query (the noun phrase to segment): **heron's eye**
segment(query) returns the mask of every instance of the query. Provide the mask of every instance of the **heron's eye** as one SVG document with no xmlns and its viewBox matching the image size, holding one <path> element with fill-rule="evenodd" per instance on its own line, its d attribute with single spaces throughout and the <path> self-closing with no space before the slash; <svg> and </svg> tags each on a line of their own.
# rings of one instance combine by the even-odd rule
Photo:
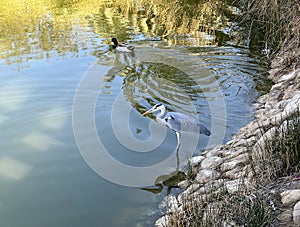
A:
<svg viewBox="0 0 300 227">
<path fill-rule="evenodd" d="M 153 107 L 156 108 L 157 108 L 161 106 L 163 104 L 157 104 Z"/>
</svg>

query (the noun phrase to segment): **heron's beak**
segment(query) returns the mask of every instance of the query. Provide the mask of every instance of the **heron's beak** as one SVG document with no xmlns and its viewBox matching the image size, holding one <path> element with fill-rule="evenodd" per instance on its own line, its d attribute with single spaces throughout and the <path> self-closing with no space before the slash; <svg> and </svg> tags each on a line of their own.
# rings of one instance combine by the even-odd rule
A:
<svg viewBox="0 0 300 227">
<path fill-rule="evenodd" d="M 144 116 L 150 113 L 152 113 L 152 110 L 151 109 L 147 111 L 142 114 L 142 116 Z"/>
</svg>

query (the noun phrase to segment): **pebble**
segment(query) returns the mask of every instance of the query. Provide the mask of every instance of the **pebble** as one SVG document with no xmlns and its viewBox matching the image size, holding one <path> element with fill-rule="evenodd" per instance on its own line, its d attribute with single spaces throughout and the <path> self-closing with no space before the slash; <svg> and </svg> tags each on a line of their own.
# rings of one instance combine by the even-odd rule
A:
<svg viewBox="0 0 300 227">
<path fill-rule="evenodd" d="M 206 183 L 213 180 L 217 179 L 221 175 L 218 171 L 210 169 L 203 169 L 205 170 L 200 170 L 196 176 L 195 179 L 196 182 L 201 183 Z"/>
<path fill-rule="evenodd" d="M 294 225 L 296 226 L 300 226 L 300 201 L 298 201 L 295 205 L 293 211 L 293 217 Z"/>
<path fill-rule="evenodd" d="M 212 169 L 220 165 L 223 161 L 223 159 L 219 157 L 215 156 L 211 156 L 213 157 L 208 157 L 204 159 L 201 163 L 201 168 L 204 169 Z"/>
<path fill-rule="evenodd" d="M 297 189 L 293 190 L 289 190 L 285 191 L 280 194 L 281 196 L 281 200 L 283 205 L 287 206 L 293 204 L 298 201 L 300 200 L 300 189 Z"/>
</svg>

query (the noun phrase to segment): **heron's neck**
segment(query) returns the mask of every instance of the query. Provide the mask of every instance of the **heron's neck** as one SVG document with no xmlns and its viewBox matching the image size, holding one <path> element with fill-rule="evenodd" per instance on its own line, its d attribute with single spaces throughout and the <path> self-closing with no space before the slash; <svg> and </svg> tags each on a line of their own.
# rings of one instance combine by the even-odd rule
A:
<svg viewBox="0 0 300 227">
<path fill-rule="evenodd" d="M 166 112 L 166 110 L 164 109 L 160 109 L 160 111 L 157 115 L 156 118 L 159 119 L 163 118 Z"/>
</svg>

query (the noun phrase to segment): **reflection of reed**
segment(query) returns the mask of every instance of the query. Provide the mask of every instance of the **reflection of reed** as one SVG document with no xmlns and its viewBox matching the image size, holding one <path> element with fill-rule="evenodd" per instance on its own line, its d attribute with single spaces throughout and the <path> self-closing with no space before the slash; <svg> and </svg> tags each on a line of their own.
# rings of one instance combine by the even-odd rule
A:
<svg viewBox="0 0 300 227">
<path fill-rule="evenodd" d="M 131 0 L 120 0 L 116 1 L 110 0 L 85 0 L 75 1 L 71 0 L 57 1 L 29 0 L 25 2 L 20 0 L 12 1 L 6 1 L 0 0 L 0 14 L 1 18 L 0 35 L 0 58 L 12 58 L 17 56 L 14 61 L 22 62 L 29 59 L 21 59 L 31 54 L 30 59 L 40 59 L 51 56 L 49 52 L 55 50 L 57 55 L 63 56 L 70 52 L 77 56 L 78 51 L 86 49 L 91 46 L 100 48 L 96 43 L 92 43 L 91 35 L 95 33 L 104 38 L 103 43 L 108 45 L 112 36 L 118 37 L 121 42 L 132 38 L 133 35 L 142 33 L 148 37 L 154 37 L 158 36 L 169 37 L 173 37 L 174 42 L 178 44 L 193 45 L 200 46 L 198 45 L 216 44 L 216 39 L 217 31 L 220 30 L 227 21 L 223 13 L 225 6 L 220 0 L 206 1 L 178 1 L 154 0 L 150 2 Z M 91 28 L 87 31 L 95 32 L 87 32 L 86 27 Z M 196 39 L 190 39 L 191 36 Z"/>
<path fill-rule="evenodd" d="M 146 19 L 145 21 L 150 31 L 157 35 L 164 36 L 174 36 L 178 39 L 185 38 L 192 35 L 193 36 L 199 37 L 199 32 L 203 32 L 208 35 L 216 36 L 217 31 L 227 26 L 228 19 L 225 15 L 230 15 L 230 11 L 228 11 L 228 7 L 224 2 L 219 0 L 207 1 L 200 0 L 188 1 L 185 0 L 173 1 L 155 0 L 150 2 L 142 2 L 133 0 L 129 1 L 120 0 L 115 2 L 114 5 L 118 7 L 122 13 L 128 16 L 134 13 L 137 14 L 143 14 Z"/>
<path fill-rule="evenodd" d="M 124 78 L 123 89 L 124 94 L 130 103 L 135 104 L 139 103 L 141 99 L 147 101 L 142 109 L 145 109 L 154 104 L 158 102 L 162 102 L 174 107 L 173 111 L 178 108 L 179 109 L 184 109 L 184 106 L 189 106 L 196 100 L 196 96 L 199 92 L 196 82 L 191 79 L 188 75 L 175 68 L 171 66 L 160 63 L 142 63 L 144 64 L 137 65 L 135 69 L 126 72 L 127 76 Z"/>
</svg>

